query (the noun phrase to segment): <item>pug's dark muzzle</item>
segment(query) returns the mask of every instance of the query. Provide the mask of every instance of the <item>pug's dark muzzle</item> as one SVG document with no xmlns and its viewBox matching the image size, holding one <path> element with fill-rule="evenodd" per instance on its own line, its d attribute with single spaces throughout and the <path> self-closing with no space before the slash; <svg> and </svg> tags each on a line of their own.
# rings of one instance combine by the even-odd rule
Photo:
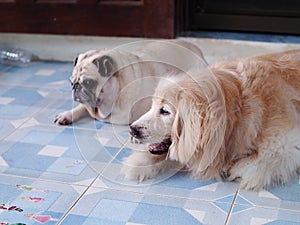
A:
<svg viewBox="0 0 300 225">
<path fill-rule="evenodd" d="M 75 101 L 79 102 L 83 104 L 87 104 L 93 107 L 95 107 L 97 103 L 97 100 L 93 92 L 85 87 L 78 83 L 75 83 L 72 87 L 73 93 L 73 97 L 74 101 Z"/>
</svg>

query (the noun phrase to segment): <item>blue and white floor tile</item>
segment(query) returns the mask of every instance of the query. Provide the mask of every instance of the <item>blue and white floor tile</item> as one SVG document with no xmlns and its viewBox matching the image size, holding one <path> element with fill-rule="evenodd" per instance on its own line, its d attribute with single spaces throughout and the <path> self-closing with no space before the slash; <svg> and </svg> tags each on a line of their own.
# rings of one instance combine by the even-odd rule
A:
<svg viewBox="0 0 300 225">
<path fill-rule="evenodd" d="M 16 131 L 0 143 L 0 150 L 3 163 L 2 168 L 3 173 L 37 178 L 58 180 L 72 182 L 76 182 L 93 177 L 104 168 L 114 155 L 119 147 L 112 135 L 105 135 L 99 140 L 96 135 L 96 131 L 84 129 L 74 129 L 70 127 L 48 126 L 41 126 L 34 120 L 24 124 Z M 101 146 L 101 140 L 105 145 Z"/>
<path fill-rule="evenodd" d="M 234 225 L 238 224 L 253 225 L 265 224 L 282 225 L 300 225 L 300 189 L 299 178 L 284 186 L 258 192 L 239 190 L 235 183 L 192 180 L 186 172 L 174 170 L 155 179 L 140 183 L 127 180 L 121 172 L 123 158 L 127 156 L 134 150 L 141 150 L 142 146 L 130 142 L 127 126 L 117 126 L 87 118 L 67 126 L 58 126 L 52 123 L 56 114 L 74 107 L 68 80 L 72 70 L 72 63 L 50 62 L 37 62 L 23 67 L 16 67 L 0 64 L 0 224 L 35 224 L 92 225 L 96 224 L 115 225 L 140 225 L 191 224 Z"/>
<path fill-rule="evenodd" d="M 62 224 L 80 224 L 89 225 L 98 224 L 143 225 L 145 224 L 160 225 L 170 224 L 175 225 L 190 224 L 188 225 L 211 224 L 224 224 L 227 212 L 218 209 L 218 207 L 208 202 L 191 200 L 182 198 L 173 198 L 157 195 L 152 195 L 130 192 L 126 193 L 118 191 L 96 188 L 91 188 L 71 211 Z"/>
<path fill-rule="evenodd" d="M 270 208 L 266 208 L 243 205 L 235 205 L 232 212 L 228 225 L 244 224 L 255 225 L 300 225 L 300 220 L 299 209 L 297 212 L 296 210 L 292 211 L 279 209 Z"/>
<path fill-rule="evenodd" d="M 0 175 L 0 223 L 9 224 L 23 224 L 30 225 L 47 224 L 52 225 L 57 224 L 74 204 L 82 193 L 86 190 L 86 187 L 82 186 L 69 185 L 56 182 L 56 183 L 45 181 L 29 179 L 22 177 Z"/>
<path fill-rule="evenodd" d="M 45 62 L 41 63 L 36 61 L 28 66 L 6 66 L 6 68 L 3 68 L 1 72 L 1 84 L 14 85 L 21 85 L 22 87 L 26 86 L 44 88 L 57 86 L 56 83 L 63 83 L 68 82 L 68 78 L 71 76 L 73 67 L 72 63 L 52 62 Z"/>
<path fill-rule="evenodd" d="M 263 191 L 256 193 L 258 192 L 253 192 L 242 190 L 239 192 L 239 196 L 243 197 L 249 200 L 253 204 L 257 206 L 275 208 L 279 208 L 289 210 L 295 210 L 300 211 L 300 176 L 298 176 L 298 179 L 295 179 L 289 183 L 283 186 L 279 186 L 271 188 L 268 190 Z"/>
</svg>

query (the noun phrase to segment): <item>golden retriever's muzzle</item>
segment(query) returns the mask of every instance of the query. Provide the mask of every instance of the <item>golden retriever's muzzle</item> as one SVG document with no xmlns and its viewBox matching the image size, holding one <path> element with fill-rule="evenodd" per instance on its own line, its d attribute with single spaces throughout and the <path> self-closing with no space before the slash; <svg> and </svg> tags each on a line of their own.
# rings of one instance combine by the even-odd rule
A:
<svg viewBox="0 0 300 225">
<path fill-rule="evenodd" d="M 150 143 L 148 147 L 149 147 L 149 151 L 151 154 L 160 155 L 168 152 L 170 147 L 172 143 L 171 138 L 167 138 L 162 141 L 163 142 L 155 143 Z M 139 140 L 143 141 L 145 138 L 142 131 L 143 127 L 130 125 L 132 126 L 129 127 L 129 131 L 131 135 L 131 136 Z"/>
<path fill-rule="evenodd" d="M 132 126 L 132 124 L 129 128 L 130 135 L 135 138 L 137 139 L 141 139 L 142 137 L 141 127 L 137 126 Z"/>
<path fill-rule="evenodd" d="M 162 141 L 163 142 L 157 143 L 153 143 L 149 144 L 149 151 L 151 154 L 160 155 L 168 152 L 169 151 L 169 147 L 170 147 L 172 143 L 171 138 L 167 138 Z"/>
</svg>

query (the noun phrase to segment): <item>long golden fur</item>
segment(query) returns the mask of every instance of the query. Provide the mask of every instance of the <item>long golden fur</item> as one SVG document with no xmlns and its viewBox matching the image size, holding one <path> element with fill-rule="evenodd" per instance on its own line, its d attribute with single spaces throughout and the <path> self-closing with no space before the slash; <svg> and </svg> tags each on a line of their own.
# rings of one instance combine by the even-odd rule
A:
<svg viewBox="0 0 300 225">
<path fill-rule="evenodd" d="M 231 181 L 238 181 L 241 188 L 257 190 L 277 184 L 286 183 L 299 172 L 300 164 L 300 50 L 294 50 L 285 52 L 263 55 L 235 61 L 217 63 L 202 71 L 195 70 L 181 76 L 169 77 L 160 82 L 155 92 L 151 109 L 139 119 L 131 125 L 130 131 L 133 136 L 143 142 L 149 143 L 150 152 L 135 152 L 125 160 L 124 171 L 127 177 L 138 179 L 152 178 L 160 172 L 167 169 L 163 162 L 175 161 L 187 167 L 195 178 L 220 179 Z"/>
</svg>

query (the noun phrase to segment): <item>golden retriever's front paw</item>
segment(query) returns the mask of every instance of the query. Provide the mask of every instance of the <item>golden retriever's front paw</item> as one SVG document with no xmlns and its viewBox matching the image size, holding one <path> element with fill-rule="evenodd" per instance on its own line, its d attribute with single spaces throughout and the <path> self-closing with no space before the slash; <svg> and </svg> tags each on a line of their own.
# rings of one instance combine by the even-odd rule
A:
<svg viewBox="0 0 300 225">
<path fill-rule="evenodd" d="M 129 157 L 125 158 L 123 163 L 123 167 L 121 171 L 125 176 L 127 179 L 136 180 L 141 183 L 144 180 L 153 178 L 160 173 L 167 170 L 171 167 L 172 163 L 172 162 L 166 160 L 162 157 L 154 157 L 147 151 L 145 152 L 135 152 L 131 155 Z"/>
<path fill-rule="evenodd" d="M 256 172 L 256 167 L 252 166 L 252 164 L 247 164 L 241 163 L 237 165 L 231 170 L 230 175 L 227 180 L 237 182 L 238 188 L 243 189 L 255 191 L 259 191 L 269 186 L 271 184 L 266 181 L 270 181 L 266 178 L 268 177 L 266 172 Z"/>
<path fill-rule="evenodd" d="M 147 179 L 149 179 L 154 178 L 157 173 L 153 173 L 150 168 L 150 170 L 146 168 L 135 167 L 124 165 L 121 171 L 125 176 L 126 179 L 133 180 L 137 180 L 138 182 L 139 183 Z"/>
</svg>

